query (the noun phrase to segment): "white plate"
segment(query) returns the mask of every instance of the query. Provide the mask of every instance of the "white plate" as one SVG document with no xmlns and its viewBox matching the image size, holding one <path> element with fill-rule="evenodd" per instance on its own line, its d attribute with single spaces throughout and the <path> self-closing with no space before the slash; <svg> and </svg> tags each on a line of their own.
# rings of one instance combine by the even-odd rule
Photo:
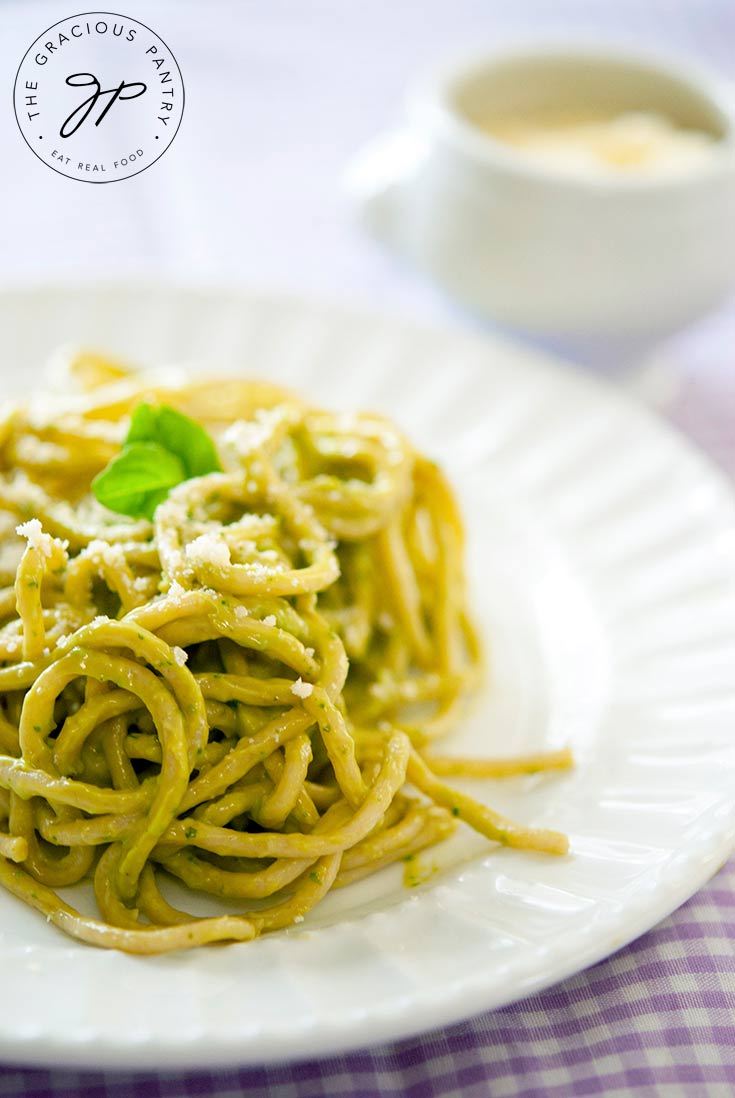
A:
<svg viewBox="0 0 735 1098">
<path fill-rule="evenodd" d="M 132 1068 L 210 1066 L 311 1056 L 403 1036 L 520 998 L 604 957 L 657 922 L 694 892 L 719 867 L 734 843 L 735 615 L 735 514 L 729 489 L 720 476 L 678 436 L 617 393 L 520 348 L 299 301 L 195 291 L 100 287 L 13 293 L 0 297 L 2 385 L 17 392 L 34 384 L 41 361 L 60 341 L 81 340 L 146 363 L 183 360 L 240 370 L 293 384 L 327 406 L 382 408 L 446 466 L 460 491 L 470 529 L 471 590 L 490 650 L 493 681 L 477 712 L 450 742 L 477 755 L 572 743 L 578 767 L 570 774 L 474 784 L 478 795 L 521 820 L 560 828 L 571 835 L 572 854 L 564 860 L 494 848 L 466 831 L 423 860 L 433 874 L 419 889 L 405 890 L 398 867 L 329 897 L 301 929 L 247 943 L 143 960 L 75 944 L 11 897 L 0 894 L 0 970 L 9 1003 L 0 1023 L 0 1055 L 14 1061 Z"/>
</svg>

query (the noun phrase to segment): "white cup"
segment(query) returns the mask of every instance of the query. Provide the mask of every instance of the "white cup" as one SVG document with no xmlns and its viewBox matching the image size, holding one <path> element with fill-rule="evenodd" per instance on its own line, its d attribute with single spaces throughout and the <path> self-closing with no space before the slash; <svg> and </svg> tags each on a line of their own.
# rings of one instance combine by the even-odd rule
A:
<svg viewBox="0 0 735 1098">
<path fill-rule="evenodd" d="M 612 340 L 615 344 L 645 346 L 677 330 L 715 305 L 735 280 L 735 123 L 726 89 L 714 79 L 680 63 L 596 47 L 536 47 L 483 57 L 448 70 L 409 98 L 406 127 L 376 140 L 353 164 L 346 178 L 365 225 L 378 237 L 432 277 L 462 303 L 508 327 L 570 346 L 581 341 Z M 608 174 L 586 177 L 552 171 L 488 135 L 472 121 L 487 111 L 517 113 L 540 108 L 656 112 L 685 127 L 703 130 L 717 137 L 704 164 L 680 175 Z"/>
</svg>

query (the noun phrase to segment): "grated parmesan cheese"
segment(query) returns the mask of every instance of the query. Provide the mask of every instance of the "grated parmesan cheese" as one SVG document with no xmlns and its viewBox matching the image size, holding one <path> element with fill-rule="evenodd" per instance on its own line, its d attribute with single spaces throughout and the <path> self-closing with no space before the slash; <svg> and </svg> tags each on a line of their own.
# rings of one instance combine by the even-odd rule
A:
<svg viewBox="0 0 735 1098">
<path fill-rule="evenodd" d="M 271 614 L 262 619 L 262 623 L 266 626 L 271 627 L 271 628 L 276 626 L 276 619 L 275 615 Z"/>
<path fill-rule="evenodd" d="M 175 662 L 182 667 L 185 665 L 188 659 L 188 653 L 184 649 L 179 646 L 174 646 L 172 650 Z"/>
<path fill-rule="evenodd" d="M 315 654 L 315 649 L 312 647 L 306 647 L 304 651 L 305 651 L 305 655 L 310 658 L 313 658 Z"/>
<path fill-rule="evenodd" d="M 54 540 L 50 534 L 44 532 L 40 520 L 34 518 L 16 526 L 16 533 L 20 536 L 26 538 L 29 547 L 36 550 L 48 559 L 52 556 L 54 545 Z M 66 548 L 67 543 L 58 542 L 59 547 Z"/>
<path fill-rule="evenodd" d="M 313 684 L 304 682 L 300 676 L 291 686 L 291 692 L 296 696 L 302 699 L 308 698 L 313 693 Z"/>
<path fill-rule="evenodd" d="M 43 551 L 44 540 L 48 535 L 44 534 L 40 520 L 34 518 L 16 526 L 16 533 L 20 536 L 26 538 L 30 547 Z"/>
<path fill-rule="evenodd" d="M 111 544 L 99 538 L 96 538 L 90 541 L 83 554 L 92 558 L 100 564 L 105 565 L 112 570 L 121 569 L 125 567 L 126 563 L 125 555 L 121 546 L 116 544 Z"/>
<path fill-rule="evenodd" d="M 186 557 L 195 567 L 209 564 L 217 567 L 224 568 L 230 566 L 230 551 L 225 541 L 210 533 L 200 535 L 186 546 Z"/>
</svg>

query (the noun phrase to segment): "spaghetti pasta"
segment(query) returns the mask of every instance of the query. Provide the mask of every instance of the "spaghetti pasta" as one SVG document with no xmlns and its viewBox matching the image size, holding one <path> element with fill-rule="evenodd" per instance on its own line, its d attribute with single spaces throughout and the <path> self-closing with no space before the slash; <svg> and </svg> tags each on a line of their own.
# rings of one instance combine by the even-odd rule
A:
<svg viewBox="0 0 735 1098">
<path fill-rule="evenodd" d="M 439 467 L 417 453 L 382 416 L 328 414 L 267 383 L 232 380 L 161 382 L 88 353 L 69 360 L 59 401 L 7 408 L 0 424 L 0 584 L 0 786 L 0 883 L 69 935 L 98 946 L 149 954 L 216 941 L 243 941 L 298 922 L 327 893 L 440 841 L 463 820 L 492 841 L 560 855 L 568 849 L 564 835 L 513 823 L 444 783 L 443 776 L 488 777 L 570 766 L 569 752 L 493 761 L 442 758 L 431 750 L 478 679 L 482 657 L 464 594 L 462 526 L 453 495 Z M 196 420 L 216 443 L 216 471 L 187 476 L 147 500 L 153 519 L 115 515 L 93 498 L 92 482 L 121 451 L 131 416 L 143 404 Z M 174 908 L 160 889 L 167 877 L 226 902 L 229 914 L 203 918 Z M 91 877 L 100 917 L 88 918 L 63 901 L 56 891 Z M 164 468 L 173 479 L 191 456 L 181 450 Z"/>
</svg>

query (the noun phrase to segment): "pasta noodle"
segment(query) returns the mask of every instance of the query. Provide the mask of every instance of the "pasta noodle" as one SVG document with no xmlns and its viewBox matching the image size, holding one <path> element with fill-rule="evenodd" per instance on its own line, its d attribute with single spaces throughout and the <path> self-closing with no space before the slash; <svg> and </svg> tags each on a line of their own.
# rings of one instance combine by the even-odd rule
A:
<svg viewBox="0 0 735 1098">
<path fill-rule="evenodd" d="M 436 844 L 463 820 L 493 842 L 561 855 L 568 848 L 564 835 L 511 822 L 443 781 L 445 777 L 492 777 L 571 765 L 568 751 L 517 759 L 467 760 L 438 756 L 432 743 L 449 728 L 480 677 L 481 653 L 464 594 L 462 525 L 452 493 L 438 466 L 414 451 L 392 424 L 378 416 L 323 413 L 267 382 L 172 380 L 132 373 L 98 356 L 83 353 L 68 361 L 57 400 L 5 408 L 0 425 L 0 808 L 0 882 L 67 934 L 98 946 L 148 953 L 240 940 L 299 923 L 326 893 Z M 131 416 L 143 404 L 174 409 L 203 426 L 216 444 L 220 470 L 185 478 L 163 492 L 151 519 L 114 514 L 95 499 L 89 486 L 121 451 Z M 171 906 L 160 888 L 167 877 L 227 903 L 228 914 L 200 918 Z M 92 877 L 99 918 L 88 918 L 63 900 L 57 891 Z"/>
</svg>

